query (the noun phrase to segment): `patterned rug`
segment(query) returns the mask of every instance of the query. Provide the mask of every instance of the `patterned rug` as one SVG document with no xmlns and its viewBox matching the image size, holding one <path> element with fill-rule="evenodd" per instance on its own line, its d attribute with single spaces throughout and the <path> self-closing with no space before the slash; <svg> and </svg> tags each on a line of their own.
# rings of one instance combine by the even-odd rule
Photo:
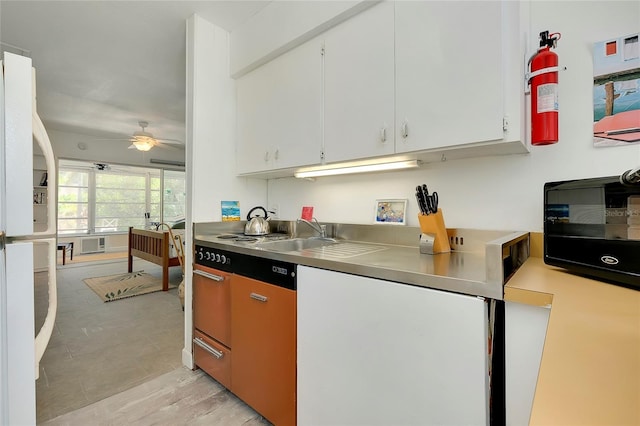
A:
<svg viewBox="0 0 640 426">
<path fill-rule="evenodd" d="M 162 290 L 162 285 L 161 278 L 155 277 L 141 271 L 137 271 L 132 273 L 120 274 L 100 277 L 88 278 L 83 280 L 104 302 L 108 302 L 125 298 L 132 297 Z M 174 289 L 175 285 L 170 284 L 169 287 Z"/>
</svg>

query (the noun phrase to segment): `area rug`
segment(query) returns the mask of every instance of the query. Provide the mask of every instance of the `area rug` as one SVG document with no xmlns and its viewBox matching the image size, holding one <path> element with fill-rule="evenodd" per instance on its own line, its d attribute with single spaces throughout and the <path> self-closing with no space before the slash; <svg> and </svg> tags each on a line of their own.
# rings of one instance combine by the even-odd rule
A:
<svg viewBox="0 0 640 426">
<path fill-rule="evenodd" d="M 131 273 L 121 274 L 100 277 L 88 278 L 83 280 L 104 302 L 108 302 L 121 299 L 159 291 L 162 291 L 162 283 L 160 278 L 150 275 L 141 271 Z M 176 286 L 170 284 L 169 287 L 172 288 Z"/>
<path fill-rule="evenodd" d="M 122 252 L 115 252 L 103 253 L 76 255 L 74 254 L 73 260 L 69 259 L 69 255 L 67 254 L 66 265 L 71 264 L 91 262 L 105 261 L 116 260 L 125 260 L 127 257 L 127 250 Z M 60 257 L 59 263 L 61 266 L 62 262 Z"/>
</svg>

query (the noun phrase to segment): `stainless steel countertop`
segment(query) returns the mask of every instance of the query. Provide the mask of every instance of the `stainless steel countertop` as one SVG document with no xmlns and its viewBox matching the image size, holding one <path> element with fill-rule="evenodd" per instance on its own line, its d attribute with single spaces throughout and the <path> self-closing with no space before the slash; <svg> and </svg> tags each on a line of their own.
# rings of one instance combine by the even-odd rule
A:
<svg viewBox="0 0 640 426">
<path fill-rule="evenodd" d="M 448 233 L 453 237 L 452 252 L 433 255 L 421 254 L 416 241 L 421 229 L 408 227 L 392 230 L 388 228 L 381 231 L 380 225 L 344 225 L 332 224 L 333 232 L 339 243 L 347 243 L 363 250 L 364 254 L 335 256 L 332 251 L 321 248 L 303 250 L 295 252 L 278 252 L 262 248 L 260 244 L 220 239 L 220 235 L 238 232 L 238 228 L 231 228 L 214 224 L 194 224 L 194 244 L 214 248 L 313 267 L 402 283 L 465 294 L 502 300 L 504 293 L 503 287 L 506 280 L 503 273 L 503 261 L 510 257 L 516 260 L 514 270 L 529 256 L 528 232 L 511 232 L 450 229 Z M 464 235 L 465 246 L 455 244 L 456 237 Z M 341 235 L 359 235 L 359 239 L 341 239 Z M 381 233 L 389 233 L 389 238 L 385 238 Z M 383 242 L 392 238 L 393 243 Z"/>
</svg>

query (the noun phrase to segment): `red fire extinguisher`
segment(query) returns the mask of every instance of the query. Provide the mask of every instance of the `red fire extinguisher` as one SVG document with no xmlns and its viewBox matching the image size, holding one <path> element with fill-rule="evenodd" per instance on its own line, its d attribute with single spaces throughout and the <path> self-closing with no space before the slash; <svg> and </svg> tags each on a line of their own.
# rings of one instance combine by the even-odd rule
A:
<svg viewBox="0 0 640 426">
<path fill-rule="evenodd" d="M 531 88 L 531 145 L 545 145 L 558 143 L 558 55 L 550 50 L 556 46 L 562 34 L 545 31 L 540 33 L 540 46 L 537 52 L 529 60 L 530 73 L 528 77 Z"/>
</svg>

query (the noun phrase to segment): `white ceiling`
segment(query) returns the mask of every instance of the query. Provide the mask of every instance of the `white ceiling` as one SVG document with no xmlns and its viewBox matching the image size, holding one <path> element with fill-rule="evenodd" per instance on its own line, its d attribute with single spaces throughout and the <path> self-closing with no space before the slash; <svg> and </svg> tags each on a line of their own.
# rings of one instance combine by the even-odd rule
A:
<svg viewBox="0 0 640 426">
<path fill-rule="evenodd" d="M 150 122 L 147 130 L 160 138 L 185 140 L 185 67 L 186 19 L 194 13 L 231 32 L 268 4 L 269 1 L 37 1 L 1 1 L 0 3 L 0 40 L 8 51 L 6 44 L 17 46 L 32 58 L 37 75 L 37 98 L 38 112 L 47 128 L 100 137 L 127 137 L 137 130 L 139 119 Z"/>
</svg>

